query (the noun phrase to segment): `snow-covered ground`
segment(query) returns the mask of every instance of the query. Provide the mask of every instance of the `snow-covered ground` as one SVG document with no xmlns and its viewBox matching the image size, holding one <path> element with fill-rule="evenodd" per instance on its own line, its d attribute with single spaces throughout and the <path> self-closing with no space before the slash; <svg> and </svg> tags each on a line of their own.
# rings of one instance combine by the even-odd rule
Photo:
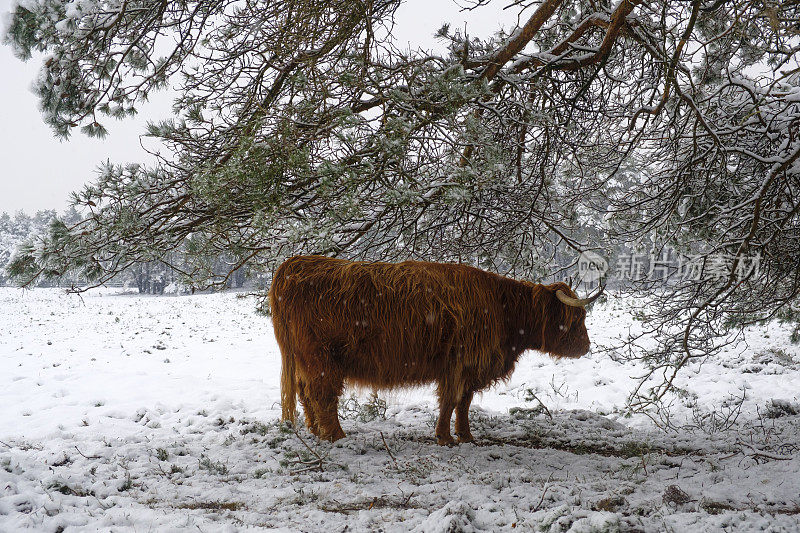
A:
<svg viewBox="0 0 800 533">
<path fill-rule="evenodd" d="M 174 297 L 138 296 L 101 289 L 79 297 L 52 288 L 27 291 L 0 288 L 0 533 L 29 529 L 48 531 L 282 530 L 287 531 L 488 531 L 507 530 L 568 531 L 800 531 L 800 349 L 788 342 L 788 330 L 776 324 L 748 332 L 747 347 L 727 353 L 722 359 L 689 369 L 679 383 L 689 394 L 674 405 L 675 422 L 694 423 L 705 414 L 701 428 L 668 433 L 656 430 L 645 417 L 624 418 L 623 407 L 639 368 L 616 363 L 598 351 L 576 361 L 554 361 L 534 352 L 525 355 L 510 381 L 477 397 L 471 414 L 476 444 L 438 447 L 432 436 L 437 404 L 430 388 L 379 394 L 380 401 L 370 400 L 370 391 L 360 391 L 343 407 L 346 438 L 332 445 L 278 423 L 280 358 L 269 319 L 255 313 L 256 299 L 231 293 Z M 593 342 L 602 343 L 635 323 L 623 302 L 613 300 L 593 311 L 587 323 Z M 726 402 L 744 392 L 746 398 L 735 424 L 723 424 Z"/>
</svg>

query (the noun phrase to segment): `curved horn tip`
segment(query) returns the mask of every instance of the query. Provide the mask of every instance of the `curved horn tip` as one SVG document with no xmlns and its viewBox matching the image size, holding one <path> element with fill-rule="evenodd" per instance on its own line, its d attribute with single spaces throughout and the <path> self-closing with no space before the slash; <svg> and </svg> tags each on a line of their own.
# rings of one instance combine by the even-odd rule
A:
<svg viewBox="0 0 800 533">
<path fill-rule="evenodd" d="M 588 305 L 594 301 L 602 295 L 605 287 L 601 286 L 600 290 L 594 295 L 590 297 L 581 299 L 575 298 L 568 295 L 559 289 L 556 291 L 556 295 L 559 300 L 566 305 L 574 307 L 579 307 L 583 308 Z"/>
<path fill-rule="evenodd" d="M 556 292 L 556 296 L 560 301 L 566 305 L 574 307 L 583 307 L 587 304 L 584 300 L 578 299 L 568 295 L 559 288 Z"/>
<path fill-rule="evenodd" d="M 596 294 L 586 299 L 588 302 L 586 303 L 590 303 L 596 300 L 603 294 L 605 289 L 605 285 L 600 285 L 599 290 Z"/>
</svg>

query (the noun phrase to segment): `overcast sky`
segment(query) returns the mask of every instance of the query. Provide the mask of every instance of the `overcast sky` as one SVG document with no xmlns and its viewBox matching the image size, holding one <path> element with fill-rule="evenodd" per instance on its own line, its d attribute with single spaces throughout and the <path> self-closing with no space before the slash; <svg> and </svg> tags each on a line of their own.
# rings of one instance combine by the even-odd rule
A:
<svg viewBox="0 0 800 533">
<path fill-rule="evenodd" d="M 84 183 L 92 180 L 98 164 L 106 160 L 117 163 L 153 161 L 141 147 L 140 136 L 146 122 L 169 116 L 171 99 L 167 94 L 154 95 L 149 103 L 139 106 L 139 116 L 123 121 L 104 120 L 110 134 L 104 139 L 90 139 L 78 132 L 68 141 L 60 141 L 54 138 L 49 128 L 43 123 L 36 98 L 29 89 L 41 63 L 35 58 L 25 63 L 15 57 L 8 46 L 0 45 L 0 131 L 0 212 L 12 213 L 22 209 L 30 213 L 43 209 L 65 210 L 69 193 L 81 188 Z M 399 44 L 428 47 L 438 46 L 432 35 L 447 20 L 455 27 L 463 27 L 466 20 L 469 34 L 479 36 L 490 35 L 502 25 L 509 27 L 516 23 L 516 14 L 500 10 L 506 3 L 497 3 L 473 12 L 461 12 L 458 6 L 450 0 L 409 0 L 397 13 L 395 33 Z M 13 0 L 0 0 L 0 9 L 3 19 L 3 31 Z"/>
</svg>

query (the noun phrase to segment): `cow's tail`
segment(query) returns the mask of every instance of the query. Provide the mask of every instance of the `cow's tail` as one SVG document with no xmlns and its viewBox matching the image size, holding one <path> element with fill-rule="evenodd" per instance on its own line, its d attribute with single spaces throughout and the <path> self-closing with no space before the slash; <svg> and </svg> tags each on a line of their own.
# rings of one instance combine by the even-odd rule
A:
<svg viewBox="0 0 800 533">
<path fill-rule="evenodd" d="M 282 420 L 294 423 L 296 415 L 296 394 L 295 363 L 293 354 L 287 350 L 282 350 L 281 388 L 281 398 Z"/>
<path fill-rule="evenodd" d="M 274 331 L 281 353 L 281 399 L 282 421 L 295 422 L 296 414 L 296 394 L 295 361 L 288 337 L 288 333 L 283 314 L 283 307 L 276 295 L 276 280 L 278 273 L 276 273 L 269 295 Z"/>
</svg>

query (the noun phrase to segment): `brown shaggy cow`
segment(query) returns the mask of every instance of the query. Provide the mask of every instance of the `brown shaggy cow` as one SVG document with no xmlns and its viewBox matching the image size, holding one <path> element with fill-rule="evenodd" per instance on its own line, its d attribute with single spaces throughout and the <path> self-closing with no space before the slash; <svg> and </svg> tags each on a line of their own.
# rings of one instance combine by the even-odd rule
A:
<svg viewBox="0 0 800 533">
<path fill-rule="evenodd" d="M 345 436 L 338 419 L 337 405 L 345 383 L 391 388 L 437 382 L 440 407 L 436 436 L 439 444 L 453 444 L 449 423 L 455 408 L 455 432 L 461 442 L 472 441 L 467 413 L 474 393 L 510 376 L 522 352 L 530 348 L 558 357 L 578 358 L 588 352 L 590 344 L 584 322 L 586 314 L 584 306 L 593 299 L 578 300 L 566 283 L 544 285 L 518 281 L 464 265 L 408 261 L 400 263 L 365 263 L 315 256 L 299 256 L 288 259 L 276 270 L 269 295 L 275 334 L 282 354 L 281 396 L 283 420 L 295 421 L 297 395 L 305 409 L 307 427 L 317 436 L 333 441 Z"/>
</svg>

